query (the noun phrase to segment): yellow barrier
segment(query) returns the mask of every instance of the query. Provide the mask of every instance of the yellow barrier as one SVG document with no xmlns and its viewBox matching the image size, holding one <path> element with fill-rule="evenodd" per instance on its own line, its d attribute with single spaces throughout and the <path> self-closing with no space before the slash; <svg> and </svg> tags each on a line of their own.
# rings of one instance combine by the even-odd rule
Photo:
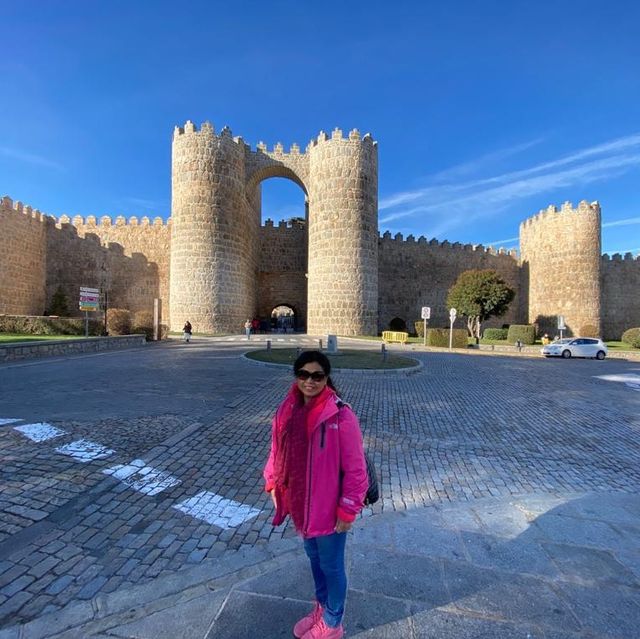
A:
<svg viewBox="0 0 640 639">
<path fill-rule="evenodd" d="M 398 342 L 404 344 L 408 341 L 408 332 L 390 331 L 382 331 L 382 338 L 385 343 Z"/>
</svg>

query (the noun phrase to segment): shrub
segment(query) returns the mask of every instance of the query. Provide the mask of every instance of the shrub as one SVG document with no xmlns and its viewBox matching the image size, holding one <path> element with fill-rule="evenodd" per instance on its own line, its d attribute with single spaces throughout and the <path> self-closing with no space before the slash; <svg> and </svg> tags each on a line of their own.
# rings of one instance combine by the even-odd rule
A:
<svg viewBox="0 0 640 639">
<path fill-rule="evenodd" d="M 131 314 L 128 309 L 110 308 L 107 314 L 107 329 L 110 335 L 126 335 L 131 333 Z"/>
<path fill-rule="evenodd" d="M 507 338 L 508 342 L 514 344 L 519 340 L 526 345 L 533 345 L 535 342 L 535 325 L 522 325 L 512 324 L 509 328 Z"/>
<path fill-rule="evenodd" d="M 153 340 L 153 313 L 146 311 L 136 311 L 133 316 L 131 332 L 133 334 L 145 334 L 147 341 Z"/>
<path fill-rule="evenodd" d="M 80 336 L 84 335 L 85 329 L 85 325 L 84 318 L 72 318 L 41 316 L 32 316 L 0 315 L 0 332 L 5 333 L 11 333 L 35 335 L 76 335 Z M 100 335 L 102 331 L 102 321 L 99 319 L 89 319 L 89 335 Z"/>
<path fill-rule="evenodd" d="M 69 316 L 69 306 L 67 297 L 61 286 L 58 286 L 52 297 L 48 315 L 53 315 L 65 317 Z"/>
<path fill-rule="evenodd" d="M 415 332 L 418 337 L 424 337 L 424 320 L 416 320 L 414 323 Z"/>
<path fill-rule="evenodd" d="M 579 332 L 579 337 L 599 338 L 599 332 L 596 326 L 588 324 L 580 327 Z"/>
<path fill-rule="evenodd" d="M 449 347 L 449 329 L 445 328 L 427 328 L 427 346 L 442 347 Z M 453 329 L 452 347 L 457 348 L 467 348 L 468 344 L 468 333 L 466 329 Z"/>
<path fill-rule="evenodd" d="M 486 328 L 483 333 L 484 339 L 491 340 L 507 340 L 508 334 L 508 328 Z"/>
<path fill-rule="evenodd" d="M 640 326 L 635 328 L 631 328 L 625 331 L 621 337 L 621 341 L 625 342 L 635 348 L 640 348 Z"/>
</svg>

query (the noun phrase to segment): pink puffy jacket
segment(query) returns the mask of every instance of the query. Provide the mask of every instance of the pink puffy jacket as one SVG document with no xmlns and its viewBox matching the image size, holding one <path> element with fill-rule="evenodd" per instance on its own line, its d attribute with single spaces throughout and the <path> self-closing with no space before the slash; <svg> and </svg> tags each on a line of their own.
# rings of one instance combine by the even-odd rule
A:
<svg viewBox="0 0 640 639">
<path fill-rule="evenodd" d="M 361 433 L 357 418 L 349 406 L 344 404 L 332 390 L 332 395 L 326 402 L 315 423 L 310 426 L 307 466 L 307 492 L 305 500 L 305 514 L 302 535 L 307 538 L 335 533 L 336 518 L 349 522 L 353 521 L 362 508 L 368 485 L 368 480 Z M 292 389 L 278 409 L 272 423 L 271 451 L 263 473 L 266 484 L 265 489 L 268 493 L 275 487 L 273 475 L 277 441 L 276 433 L 283 428 L 296 400 L 296 388 Z M 277 510 L 272 523 L 276 526 L 282 523 L 288 514 L 283 497 L 279 492 L 281 487 L 276 487 Z"/>
</svg>

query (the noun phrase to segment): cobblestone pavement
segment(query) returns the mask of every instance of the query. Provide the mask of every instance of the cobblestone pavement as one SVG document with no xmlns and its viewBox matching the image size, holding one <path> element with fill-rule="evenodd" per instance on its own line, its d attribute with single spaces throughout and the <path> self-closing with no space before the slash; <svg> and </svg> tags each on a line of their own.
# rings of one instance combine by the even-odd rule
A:
<svg viewBox="0 0 640 639">
<path fill-rule="evenodd" d="M 260 471 L 267 453 L 270 419 L 290 380 L 288 371 L 258 366 L 238 357 L 245 345 L 219 340 L 201 340 L 189 345 L 172 343 L 124 352 L 0 367 L 0 420 L 21 420 L 0 426 L 2 528 L 0 532 L 0 626 L 8 626 L 83 600 L 223 559 L 238 550 L 263 547 L 294 534 L 290 528 L 272 529 L 270 503 L 263 492 Z M 630 362 L 489 357 L 416 352 L 425 366 L 410 375 L 336 374 L 336 382 L 361 419 L 366 444 L 381 475 L 383 499 L 364 515 L 422 508 L 433 504 L 469 502 L 481 498 L 537 493 L 637 491 L 640 486 L 640 394 L 634 386 L 640 367 Z M 52 438 L 35 442 L 15 427 L 44 422 L 63 432 Z M 87 459 L 98 445 L 104 449 L 100 458 Z M 69 456 L 80 449 L 85 458 Z"/>
</svg>

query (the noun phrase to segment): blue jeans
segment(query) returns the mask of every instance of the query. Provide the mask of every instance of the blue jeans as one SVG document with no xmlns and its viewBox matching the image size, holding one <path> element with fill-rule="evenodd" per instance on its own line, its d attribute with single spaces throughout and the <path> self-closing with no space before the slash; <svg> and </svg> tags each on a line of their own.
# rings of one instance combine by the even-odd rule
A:
<svg viewBox="0 0 640 639">
<path fill-rule="evenodd" d="M 304 549 L 310 560 L 315 586 L 316 599 L 324 608 L 324 621 L 328 626 L 335 627 L 341 623 L 344 612 L 347 588 L 347 582 L 344 558 L 347 533 L 333 533 L 333 534 L 304 539 Z"/>
</svg>

